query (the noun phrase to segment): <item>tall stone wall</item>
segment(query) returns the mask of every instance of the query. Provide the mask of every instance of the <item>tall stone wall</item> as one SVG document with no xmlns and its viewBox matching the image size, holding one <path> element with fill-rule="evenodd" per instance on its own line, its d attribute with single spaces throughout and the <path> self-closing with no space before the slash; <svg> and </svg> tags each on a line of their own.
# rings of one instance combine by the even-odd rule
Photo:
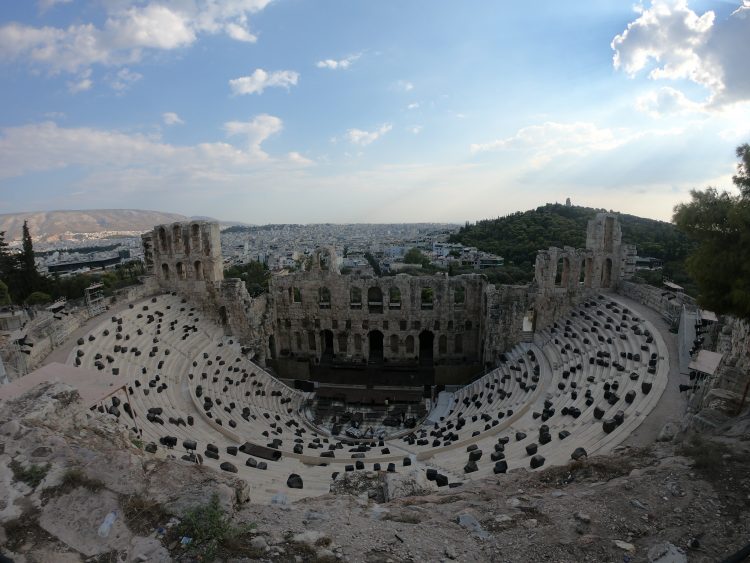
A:
<svg viewBox="0 0 750 563">
<path fill-rule="evenodd" d="M 191 222 L 160 225 L 143 237 L 146 266 L 162 288 L 185 294 L 253 351 L 258 361 L 287 362 L 291 360 L 316 363 L 322 359 L 358 362 L 373 360 L 392 362 L 416 362 L 429 357 L 435 366 L 494 365 L 499 357 L 531 332 L 547 327 L 583 300 L 602 290 L 616 290 L 633 273 L 635 248 L 621 243 L 621 229 L 615 215 L 602 213 L 588 223 L 586 249 L 554 248 L 538 252 L 534 283 L 526 286 L 493 286 L 478 274 L 450 277 L 446 275 L 377 277 L 339 274 L 334 249 L 320 249 L 309 262 L 309 271 L 271 277 L 269 295 L 256 299 L 249 297 L 242 280 L 223 280 L 219 227 L 217 223 Z"/>
<path fill-rule="evenodd" d="M 417 277 L 402 275 L 378 278 L 369 276 L 341 275 L 336 271 L 314 267 L 311 271 L 272 278 L 270 296 L 274 319 L 273 342 L 277 357 L 307 358 L 316 361 L 326 352 L 334 358 L 349 361 L 369 360 L 374 340 L 382 340 L 383 358 L 387 361 L 411 361 L 420 358 L 420 338 L 423 349 L 430 338 L 432 355 L 436 362 L 479 362 L 481 347 L 481 309 L 485 280 L 479 275 L 449 277 L 444 275 Z"/>
</svg>

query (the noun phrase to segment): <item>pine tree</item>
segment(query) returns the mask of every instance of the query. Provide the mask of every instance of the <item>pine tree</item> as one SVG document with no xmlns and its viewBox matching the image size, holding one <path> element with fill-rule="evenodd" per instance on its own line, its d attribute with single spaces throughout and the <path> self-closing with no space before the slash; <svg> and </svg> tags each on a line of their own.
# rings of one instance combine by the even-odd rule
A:
<svg viewBox="0 0 750 563">
<path fill-rule="evenodd" d="M 39 275 L 36 269 L 34 255 L 33 245 L 27 221 L 24 221 L 22 235 L 22 252 L 19 259 L 20 271 L 21 293 L 26 296 L 39 289 Z"/>
</svg>

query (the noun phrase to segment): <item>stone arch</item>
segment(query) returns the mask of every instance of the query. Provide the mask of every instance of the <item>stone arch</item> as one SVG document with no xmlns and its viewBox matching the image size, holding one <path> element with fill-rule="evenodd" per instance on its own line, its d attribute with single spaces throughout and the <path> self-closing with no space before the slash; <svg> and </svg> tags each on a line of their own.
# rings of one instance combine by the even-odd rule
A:
<svg viewBox="0 0 750 563">
<path fill-rule="evenodd" d="M 463 306 L 465 302 L 465 296 L 466 292 L 465 287 L 461 286 L 457 286 L 454 291 L 454 304 L 459 307 Z"/>
<path fill-rule="evenodd" d="M 319 307 L 322 309 L 330 309 L 331 305 L 331 292 L 327 287 L 323 286 L 320 287 L 318 292 L 319 294 Z"/>
<path fill-rule="evenodd" d="M 415 346 L 415 340 L 413 336 L 412 335 L 408 335 L 405 340 L 405 353 L 408 354 L 414 354 Z"/>
<path fill-rule="evenodd" d="M 339 354 L 344 355 L 348 355 L 348 335 L 344 332 L 338 333 L 338 350 Z"/>
<path fill-rule="evenodd" d="M 419 361 L 421 365 L 430 366 L 433 364 L 434 356 L 434 335 L 432 331 L 424 330 L 419 335 Z"/>
<path fill-rule="evenodd" d="M 222 326 L 226 326 L 228 323 L 228 318 L 226 306 L 222 305 L 219 309 L 219 313 L 220 321 Z"/>
<path fill-rule="evenodd" d="M 195 261 L 193 265 L 194 273 L 194 278 L 197 280 L 203 280 L 204 276 L 203 275 L 203 270 L 201 261 L 197 260 L 198 261 Z"/>
<path fill-rule="evenodd" d="M 396 355 L 398 355 L 399 351 L 399 339 L 397 335 L 393 333 L 390 337 L 390 350 L 391 354 Z"/>
<path fill-rule="evenodd" d="M 580 261 L 579 266 L 579 271 L 578 282 L 580 286 L 584 286 L 586 281 L 586 259 L 584 259 Z"/>
<path fill-rule="evenodd" d="M 382 362 L 384 358 L 384 338 L 383 333 L 378 330 L 373 330 L 368 333 L 368 341 L 369 345 L 368 352 L 368 362 Z"/>
<path fill-rule="evenodd" d="M 323 329 L 320 333 L 321 351 L 320 362 L 329 362 L 333 359 L 334 351 L 334 336 L 332 331 L 328 329 Z"/>
<path fill-rule="evenodd" d="M 606 258 L 602 265 L 601 288 L 610 288 L 612 284 L 612 262 L 611 258 Z"/>
<path fill-rule="evenodd" d="M 558 287 L 567 287 L 568 283 L 570 267 L 570 262 L 568 256 L 560 256 L 557 261 L 556 265 L 555 278 L 554 284 Z"/>
<path fill-rule="evenodd" d="M 585 260 L 585 269 L 584 284 L 586 288 L 591 288 L 593 280 L 593 258 L 587 257 Z"/>
<path fill-rule="evenodd" d="M 421 309 L 428 310 L 433 309 L 434 299 L 434 291 L 432 287 L 426 286 L 421 289 L 420 297 Z"/>
<path fill-rule="evenodd" d="M 159 227 L 158 232 L 159 245 L 161 252 L 168 252 L 168 246 L 167 233 L 165 227 Z"/>
<path fill-rule="evenodd" d="M 383 293 L 380 287 L 376 286 L 372 287 L 368 288 L 367 294 L 368 306 L 368 311 L 371 313 L 383 313 Z"/>
<path fill-rule="evenodd" d="M 401 305 L 401 292 L 399 288 L 395 286 L 389 287 L 389 309 L 400 309 Z"/>
<path fill-rule="evenodd" d="M 178 279 L 181 280 L 185 280 L 186 278 L 186 271 L 182 262 L 177 262 L 176 265 L 176 274 Z"/>
<path fill-rule="evenodd" d="M 355 286 L 350 288 L 350 307 L 353 309 L 361 309 L 362 305 L 362 292 L 361 288 Z"/>
<path fill-rule="evenodd" d="M 162 273 L 162 277 L 166 280 L 170 280 L 170 274 L 169 265 L 166 263 L 162 263 L 161 268 Z"/>
<path fill-rule="evenodd" d="M 185 236 L 183 240 L 183 247 L 184 253 L 185 255 L 189 255 L 191 251 L 190 241 L 190 237 L 189 236 Z"/>
</svg>

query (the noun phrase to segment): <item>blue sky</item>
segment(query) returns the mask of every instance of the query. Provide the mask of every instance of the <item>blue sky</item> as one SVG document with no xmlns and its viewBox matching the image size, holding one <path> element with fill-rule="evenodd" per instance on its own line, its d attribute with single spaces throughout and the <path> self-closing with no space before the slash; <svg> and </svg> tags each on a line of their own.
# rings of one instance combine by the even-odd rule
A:
<svg viewBox="0 0 750 563">
<path fill-rule="evenodd" d="M 0 94 L 0 212 L 97 208 L 143 208 L 251 222 L 337 222 L 462 221 L 492 217 L 571 197 L 574 202 L 669 220 L 673 205 L 688 198 L 690 188 L 731 187 L 735 146 L 750 141 L 750 68 L 744 57 L 750 38 L 750 1 L 556 2 L 514 2 L 246 0 L 43 0 L 5 3 L 0 8 L 0 63 L 4 79 Z"/>
</svg>

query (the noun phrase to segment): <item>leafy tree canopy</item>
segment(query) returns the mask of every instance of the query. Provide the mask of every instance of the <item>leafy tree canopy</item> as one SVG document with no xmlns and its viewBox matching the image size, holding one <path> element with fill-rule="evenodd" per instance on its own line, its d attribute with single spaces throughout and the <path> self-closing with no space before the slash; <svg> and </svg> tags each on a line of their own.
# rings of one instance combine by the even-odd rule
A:
<svg viewBox="0 0 750 563">
<path fill-rule="evenodd" d="M 505 257 L 507 275 L 497 276 L 498 283 L 527 283 L 533 276 L 533 269 L 537 251 L 553 246 L 560 247 L 569 246 L 580 248 L 585 246 L 588 221 L 604 210 L 577 206 L 568 206 L 560 204 L 547 204 L 536 209 L 496 218 L 479 221 L 473 224 L 468 223 L 450 238 L 450 242 L 457 242 Z M 623 236 L 623 242 L 636 245 L 640 256 L 659 258 L 664 262 L 664 274 L 683 284 L 688 281 L 684 266 L 684 260 L 695 247 L 695 243 L 683 233 L 678 231 L 674 224 L 625 214 L 618 214 Z"/>
<path fill-rule="evenodd" d="M 730 314 L 750 320 L 750 145 L 745 144 L 737 148 L 737 155 L 740 159 L 737 175 L 732 178 L 739 191 L 739 195 L 711 188 L 691 191 L 691 202 L 676 205 L 674 212 L 674 221 L 679 229 L 698 242 L 698 247 L 687 259 L 688 271 L 698 284 L 699 294 L 698 300 L 701 306 L 721 314 Z"/>
<path fill-rule="evenodd" d="M 251 261 L 249 263 L 237 266 L 232 266 L 224 271 L 225 278 L 239 278 L 243 280 L 250 295 L 256 297 L 268 291 L 269 280 L 270 276 L 267 266 L 259 262 Z"/>
</svg>

